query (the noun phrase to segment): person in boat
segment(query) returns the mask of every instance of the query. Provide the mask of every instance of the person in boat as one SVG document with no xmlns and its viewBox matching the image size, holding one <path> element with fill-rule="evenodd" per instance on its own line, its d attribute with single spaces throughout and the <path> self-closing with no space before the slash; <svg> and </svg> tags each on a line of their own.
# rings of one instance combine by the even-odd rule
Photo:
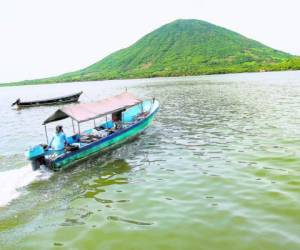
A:
<svg viewBox="0 0 300 250">
<path fill-rule="evenodd" d="M 118 130 L 122 128 L 122 112 L 125 110 L 120 110 L 122 111 L 119 111 L 115 113 L 112 114 L 112 120 L 114 124 L 113 130 Z"/>
<path fill-rule="evenodd" d="M 56 132 L 53 137 L 49 145 L 49 146 L 55 150 L 62 150 L 68 145 L 66 136 L 63 130 L 63 126 L 61 125 L 57 125 L 56 128 Z"/>
</svg>

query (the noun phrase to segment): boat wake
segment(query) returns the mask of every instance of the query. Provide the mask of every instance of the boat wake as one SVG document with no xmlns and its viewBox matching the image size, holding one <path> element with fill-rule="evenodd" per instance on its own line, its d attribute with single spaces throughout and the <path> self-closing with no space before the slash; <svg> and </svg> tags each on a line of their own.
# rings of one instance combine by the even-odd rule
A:
<svg viewBox="0 0 300 250">
<path fill-rule="evenodd" d="M 41 180 L 50 178 L 52 172 L 48 172 L 44 170 L 37 171 L 33 171 L 31 167 L 31 166 L 28 165 L 21 168 L 0 172 L 0 191 L 1 189 L 0 198 L 0 207 L 3 207 L 7 205 L 13 200 L 17 198 L 20 194 L 20 193 L 19 189 L 28 185 L 34 181 L 37 180 Z"/>
</svg>

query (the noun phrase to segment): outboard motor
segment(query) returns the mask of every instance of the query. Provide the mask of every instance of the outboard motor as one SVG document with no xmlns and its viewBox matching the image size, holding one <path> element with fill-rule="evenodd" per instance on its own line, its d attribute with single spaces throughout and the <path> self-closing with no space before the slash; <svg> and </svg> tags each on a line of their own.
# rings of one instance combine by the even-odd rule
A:
<svg viewBox="0 0 300 250">
<path fill-rule="evenodd" d="M 28 160 L 30 160 L 32 167 L 32 168 L 34 171 L 40 168 L 41 165 L 45 165 L 45 151 L 43 146 L 39 145 L 35 146 L 30 148 L 25 154 Z"/>
</svg>

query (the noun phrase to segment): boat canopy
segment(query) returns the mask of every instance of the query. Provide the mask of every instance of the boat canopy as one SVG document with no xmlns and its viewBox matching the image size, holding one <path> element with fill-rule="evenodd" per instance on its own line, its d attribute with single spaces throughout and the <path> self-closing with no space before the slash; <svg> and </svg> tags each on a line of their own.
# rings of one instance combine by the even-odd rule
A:
<svg viewBox="0 0 300 250">
<path fill-rule="evenodd" d="M 130 107 L 138 104 L 142 102 L 142 100 L 138 99 L 128 92 L 124 92 L 124 93 L 111 97 L 96 102 L 90 103 L 86 103 L 75 105 L 69 106 L 59 109 L 55 112 L 42 123 L 45 125 L 48 123 L 61 120 L 69 117 L 78 122 L 79 123 L 98 118 L 102 116 L 126 109 Z"/>
</svg>

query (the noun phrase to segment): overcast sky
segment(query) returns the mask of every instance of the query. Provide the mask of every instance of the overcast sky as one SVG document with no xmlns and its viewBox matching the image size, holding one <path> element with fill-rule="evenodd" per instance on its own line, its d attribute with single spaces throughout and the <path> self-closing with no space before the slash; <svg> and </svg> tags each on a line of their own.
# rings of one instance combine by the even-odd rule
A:
<svg viewBox="0 0 300 250">
<path fill-rule="evenodd" d="M 277 49 L 300 55 L 300 0 L 165 0 L 30 0 L 0 0 L 0 82 L 5 82 L 51 76 L 79 69 L 95 62 L 114 51 L 128 46 L 146 34 L 164 24 L 177 19 L 201 19 L 230 29 Z"/>
</svg>

